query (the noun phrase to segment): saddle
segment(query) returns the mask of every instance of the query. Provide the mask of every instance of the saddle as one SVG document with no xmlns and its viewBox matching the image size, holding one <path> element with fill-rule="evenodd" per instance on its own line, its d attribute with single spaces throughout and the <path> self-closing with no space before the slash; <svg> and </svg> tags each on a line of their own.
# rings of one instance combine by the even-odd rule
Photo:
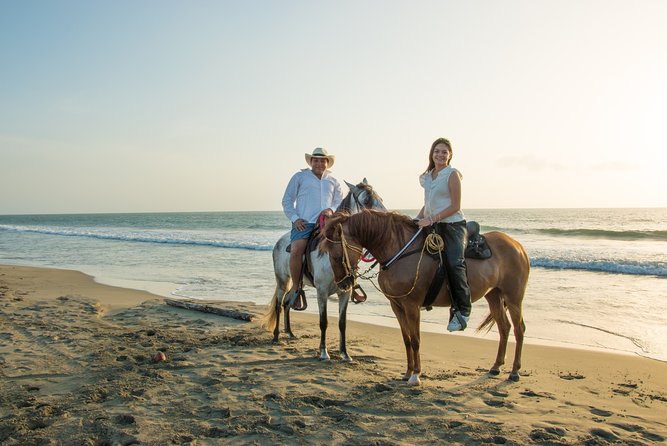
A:
<svg viewBox="0 0 667 446">
<path fill-rule="evenodd" d="M 480 225 L 474 221 L 468 221 L 466 225 L 467 229 L 467 242 L 464 254 L 465 258 L 480 259 L 487 259 L 492 256 L 492 252 L 484 236 L 480 232 Z M 438 252 L 433 253 L 428 253 L 435 259 L 439 258 Z"/>
<path fill-rule="evenodd" d="M 479 233 L 480 227 L 478 223 L 474 221 L 467 221 L 468 242 L 465 251 L 465 258 L 482 259 L 489 259 L 492 255 L 491 250 L 484 236 Z"/>
</svg>

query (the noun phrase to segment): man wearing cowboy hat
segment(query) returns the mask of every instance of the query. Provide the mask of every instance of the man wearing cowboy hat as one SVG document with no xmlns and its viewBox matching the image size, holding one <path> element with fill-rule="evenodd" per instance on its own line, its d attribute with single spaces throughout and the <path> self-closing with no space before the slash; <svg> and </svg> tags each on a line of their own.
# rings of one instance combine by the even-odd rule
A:
<svg viewBox="0 0 667 446">
<path fill-rule="evenodd" d="M 341 186 L 328 169 L 334 164 L 335 157 L 322 148 L 316 148 L 311 154 L 305 153 L 305 159 L 310 168 L 303 169 L 292 176 L 285 191 L 282 201 L 283 211 L 292 223 L 290 257 L 290 272 L 292 279 L 292 286 L 287 294 L 286 301 L 293 308 L 300 311 L 305 309 L 307 305 L 303 293 L 299 293 L 299 279 L 302 273 L 302 264 L 308 238 L 315 227 L 320 214 L 330 216 L 340 204 L 343 198 Z"/>
</svg>

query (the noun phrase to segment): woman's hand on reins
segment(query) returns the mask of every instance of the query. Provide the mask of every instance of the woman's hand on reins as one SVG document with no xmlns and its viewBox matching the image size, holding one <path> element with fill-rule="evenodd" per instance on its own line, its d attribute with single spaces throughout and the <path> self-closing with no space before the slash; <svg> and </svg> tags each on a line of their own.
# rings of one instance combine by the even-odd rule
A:
<svg viewBox="0 0 667 446">
<path fill-rule="evenodd" d="M 433 221 L 430 217 L 426 218 L 422 218 L 417 221 L 417 225 L 422 228 L 425 227 L 431 226 L 434 222 Z"/>
</svg>

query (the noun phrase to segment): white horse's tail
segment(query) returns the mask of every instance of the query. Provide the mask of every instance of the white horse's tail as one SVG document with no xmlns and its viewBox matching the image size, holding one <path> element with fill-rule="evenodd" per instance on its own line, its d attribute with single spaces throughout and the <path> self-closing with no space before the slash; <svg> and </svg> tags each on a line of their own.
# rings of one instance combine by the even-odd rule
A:
<svg viewBox="0 0 667 446">
<path fill-rule="evenodd" d="M 273 296 L 270 302 L 267 306 L 266 312 L 261 316 L 260 323 L 261 327 L 265 329 L 270 332 L 273 332 L 275 328 L 277 320 L 277 314 L 276 307 L 279 297 L 282 301 L 283 296 L 279 296 L 280 292 L 280 288 L 277 283 Z M 279 303 L 282 305 L 282 302 Z"/>
</svg>

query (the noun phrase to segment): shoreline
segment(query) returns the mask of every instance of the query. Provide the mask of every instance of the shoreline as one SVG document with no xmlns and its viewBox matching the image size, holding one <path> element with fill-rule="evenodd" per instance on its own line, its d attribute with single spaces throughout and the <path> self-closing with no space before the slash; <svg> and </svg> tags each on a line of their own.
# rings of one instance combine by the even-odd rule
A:
<svg viewBox="0 0 667 446">
<path fill-rule="evenodd" d="M 272 345 L 271 335 L 255 323 L 166 306 L 163 297 L 143 291 L 98 284 L 92 277 L 77 271 L 0 265 L 0 443 L 14 445 L 50 440 L 52 444 L 134 444 L 246 444 L 250 443 L 295 444 L 413 444 L 417 438 L 433 443 L 476 444 L 601 444 L 622 443 L 645 444 L 667 440 L 667 363 L 636 356 L 525 344 L 520 382 L 507 381 L 514 345 L 510 343 L 506 363 L 500 376 L 487 375 L 496 354 L 497 341 L 427 332 L 422 334 L 422 387 L 410 387 L 400 380 L 406 360 L 399 330 L 355 321 L 348 322 L 348 351 L 355 360 L 351 364 L 339 361 L 337 326 L 330 322 L 327 343 L 332 361 L 318 361 L 319 330 L 316 315 L 292 312 L 292 325 L 297 338 Z M 266 306 L 242 302 L 218 301 L 214 304 L 260 315 Z M 167 354 L 165 363 L 151 360 L 158 350 Z"/>
<path fill-rule="evenodd" d="M 203 299 L 176 294 L 182 285 L 171 282 L 142 281 L 112 278 L 103 278 L 92 276 L 96 283 L 115 287 L 130 288 L 145 291 L 166 298 L 197 301 L 212 301 L 222 304 L 236 301 L 224 299 Z M 589 345 L 571 342 L 539 338 L 526 335 L 523 344 L 550 347 L 556 347 L 614 354 L 634 356 L 666 363 L 667 359 L 658 358 L 628 349 Z M 470 330 L 460 333 L 448 333 L 445 328 L 445 324 L 441 324 L 422 320 L 421 325 L 421 333 L 445 334 L 451 336 L 457 336 L 488 340 L 497 342 L 498 334 L 495 325 L 489 333 L 482 333 L 477 331 L 475 326 L 471 326 Z M 388 316 L 365 314 L 356 314 L 348 312 L 348 320 L 369 325 L 396 329 L 400 329 L 398 322 L 393 315 Z M 337 306 L 329 309 L 329 318 L 337 321 Z M 303 314 L 314 315 L 318 314 L 316 306 L 310 306 Z M 488 311 L 488 306 L 476 304 L 477 312 L 481 309 L 485 316 Z M 308 297 L 312 302 L 317 297 L 312 295 L 312 288 L 308 288 L 311 292 Z M 513 335 L 510 335 L 509 344 L 513 344 Z M 385 299 L 380 294 L 379 299 Z M 444 311 L 442 308 L 434 311 Z M 631 340 L 625 340 L 631 345 Z M 379 294 L 372 290 L 372 294 Z M 335 298 L 331 302 L 338 302 Z M 478 313 L 473 317 L 480 317 Z"/>
<path fill-rule="evenodd" d="M 205 299 L 176 294 L 183 285 L 175 282 L 161 282 L 149 280 L 137 280 L 125 279 L 87 273 L 79 270 L 45 266 L 0 264 L 0 268 L 16 266 L 25 268 L 52 269 L 77 272 L 86 275 L 96 283 L 107 287 L 129 289 L 148 293 L 159 299 L 164 298 L 210 302 L 222 305 L 226 303 L 235 303 L 239 301 L 224 299 Z M 524 339 L 524 345 L 534 345 L 631 356 L 655 361 L 667 364 L 667 360 L 656 356 L 632 349 L 642 349 L 627 338 L 620 340 L 628 345 L 624 348 L 618 345 L 614 346 L 598 346 L 572 342 L 534 337 L 527 334 Z M 425 320 L 426 312 L 422 312 L 421 333 L 445 334 L 449 336 L 462 337 L 497 342 L 498 334 L 495 324 L 489 333 L 477 332 L 475 318 L 480 319 L 488 313 L 488 307 L 475 302 L 476 310 L 473 315 L 471 328 L 467 331 L 458 333 L 447 333 L 443 324 Z M 356 314 L 348 311 L 348 323 L 353 322 L 400 330 L 399 323 L 390 311 L 388 315 L 370 314 Z M 329 308 L 329 312 L 330 326 L 336 325 L 337 318 L 337 305 Z M 318 313 L 316 306 L 311 305 L 305 312 L 299 314 L 317 317 Z M 370 290 L 369 298 L 375 294 L 383 301 L 385 297 L 374 290 Z M 308 296 L 311 302 L 317 297 L 312 295 L 312 289 L 308 288 L 311 292 Z M 509 345 L 513 345 L 513 334 L 510 334 Z M 441 307 L 432 312 L 444 311 Z M 252 301 L 256 305 L 266 305 L 256 302 Z M 330 303 L 338 302 L 335 298 Z M 353 304 L 348 308 L 354 308 Z"/>
</svg>

